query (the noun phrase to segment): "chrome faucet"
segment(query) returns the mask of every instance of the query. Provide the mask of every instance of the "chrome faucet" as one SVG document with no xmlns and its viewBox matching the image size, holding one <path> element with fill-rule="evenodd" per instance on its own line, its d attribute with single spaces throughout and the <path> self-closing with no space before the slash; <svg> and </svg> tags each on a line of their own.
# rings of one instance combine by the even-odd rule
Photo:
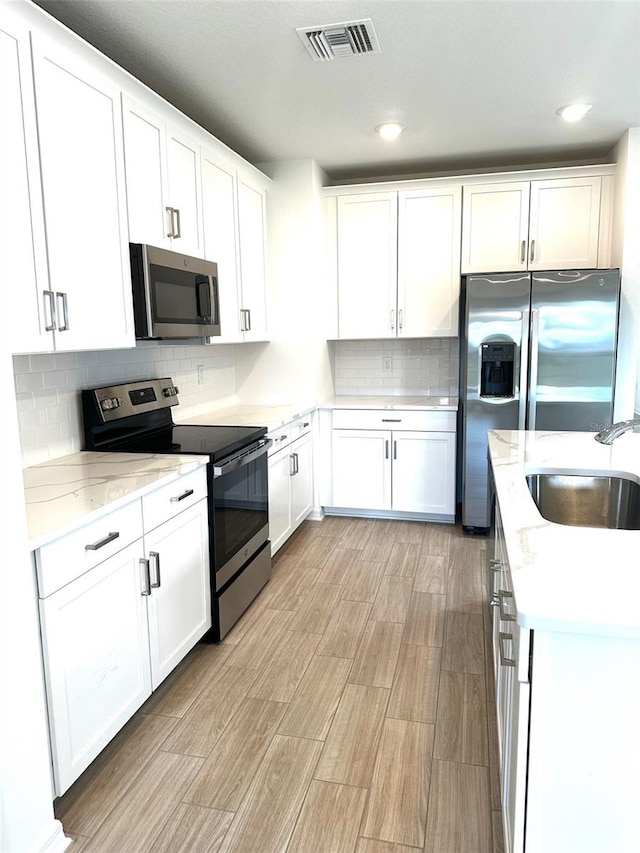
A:
<svg viewBox="0 0 640 853">
<path fill-rule="evenodd" d="M 640 417 L 615 423 L 607 427 L 595 434 L 595 440 L 606 445 L 611 445 L 615 439 L 624 433 L 629 431 L 640 432 Z"/>
</svg>

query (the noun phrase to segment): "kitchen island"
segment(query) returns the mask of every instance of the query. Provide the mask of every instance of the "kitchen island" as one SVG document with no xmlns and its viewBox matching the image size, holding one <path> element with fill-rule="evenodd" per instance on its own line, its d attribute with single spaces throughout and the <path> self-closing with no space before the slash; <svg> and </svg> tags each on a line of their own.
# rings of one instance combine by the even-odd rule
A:
<svg viewBox="0 0 640 853">
<path fill-rule="evenodd" d="M 626 853 L 640 848 L 637 808 L 640 794 L 640 531 L 568 526 L 548 521 L 541 515 L 529 491 L 526 475 L 537 473 L 616 475 L 640 482 L 640 435 L 624 434 L 610 446 L 599 444 L 591 433 L 557 432 L 489 431 L 489 457 L 495 496 L 495 537 L 488 547 L 487 583 L 490 605 L 497 708 L 505 850 L 521 853 Z"/>
</svg>

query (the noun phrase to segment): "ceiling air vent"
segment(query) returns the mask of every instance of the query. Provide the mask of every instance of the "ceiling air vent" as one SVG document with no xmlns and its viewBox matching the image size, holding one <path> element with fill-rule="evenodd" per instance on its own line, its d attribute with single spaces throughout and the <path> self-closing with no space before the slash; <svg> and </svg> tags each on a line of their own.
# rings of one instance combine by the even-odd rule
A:
<svg viewBox="0 0 640 853">
<path fill-rule="evenodd" d="M 381 52 L 377 37 L 371 19 L 312 27 L 298 28 L 296 31 L 314 61 L 324 61 L 346 56 L 377 53 Z"/>
</svg>

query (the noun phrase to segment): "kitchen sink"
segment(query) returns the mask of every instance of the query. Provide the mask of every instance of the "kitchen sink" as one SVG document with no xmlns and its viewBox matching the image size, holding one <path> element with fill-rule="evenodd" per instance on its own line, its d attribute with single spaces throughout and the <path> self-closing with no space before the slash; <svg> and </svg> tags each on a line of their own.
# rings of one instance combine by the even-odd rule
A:
<svg viewBox="0 0 640 853">
<path fill-rule="evenodd" d="M 564 525 L 616 529 L 640 530 L 640 483 L 624 477 L 582 474 L 536 473 L 527 476 L 527 484 L 540 513 L 546 520 Z"/>
</svg>

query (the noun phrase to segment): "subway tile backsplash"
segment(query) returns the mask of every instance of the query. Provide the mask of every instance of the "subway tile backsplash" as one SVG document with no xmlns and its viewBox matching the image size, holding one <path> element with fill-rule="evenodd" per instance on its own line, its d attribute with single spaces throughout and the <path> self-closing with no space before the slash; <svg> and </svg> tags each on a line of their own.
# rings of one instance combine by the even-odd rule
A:
<svg viewBox="0 0 640 853">
<path fill-rule="evenodd" d="M 441 339 L 334 341 L 334 383 L 336 395 L 355 395 L 458 396 L 459 339 Z"/>
<path fill-rule="evenodd" d="M 180 415 L 188 414 L 189 409 L 233 402 L 236 394 L 234 346 L 170 345 L 151 343 L 138 343 L 135 349 L 70 353 L 53 353 L 13 356 L 23 467 L 28 466 L 79 451 L 83 446 L 80 390 L 152 377 L 170 376 L 180 388 Z M 198 384 L 198 365 L 202 365 L 203 385 Z"/>
</svg>

